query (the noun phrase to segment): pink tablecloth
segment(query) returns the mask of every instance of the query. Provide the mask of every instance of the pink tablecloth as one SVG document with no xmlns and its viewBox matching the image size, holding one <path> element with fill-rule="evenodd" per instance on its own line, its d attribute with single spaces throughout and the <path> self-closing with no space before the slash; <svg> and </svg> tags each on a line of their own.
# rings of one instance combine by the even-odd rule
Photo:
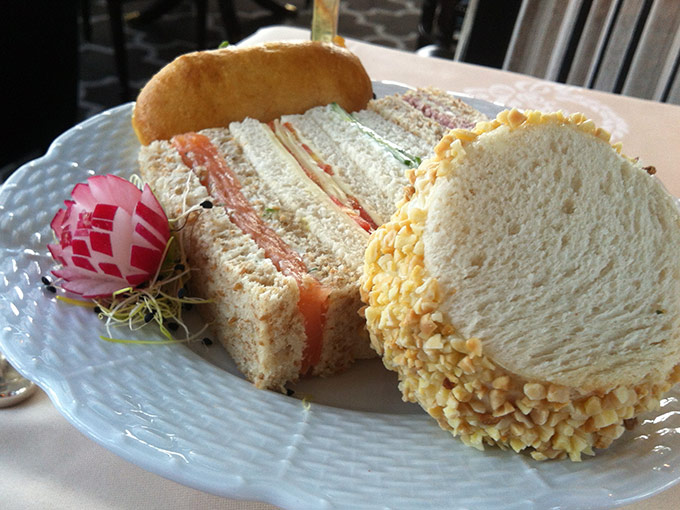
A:
<svg viewBox="0 0 680 510">
<path fill-rule="evenodd" d="M 274 508 L 265 503 L 228 500 L 185 487 L 152 474 L 122 460 L 80 434 L 57 412 L 45 394 L 40 392 L 30 400 L 16 407 L 0 410 L 0 509 L 135 509 L 142 508 L 260 510 Z M 625 154 L 638 156 L 647 164 L 655 165 L 659 176 L 674 195 L 680 196 L 680 107 L 623 97 L 556 84 L 521 75 L 470 65 L 423 57 L 348 40 L 348 47 L 358 54 L 373 79 L 397 81 L 415 86 L 431 85 L 510 106 L 548 110 L 562 109 L 568 112 L 581 111 L 611 132 L 614 139 L 623 141 Z M 680 484 L 649 499 L 623 507 L 630 510 L 676 509 L 680 498 Z M 269 40 L 308 38 L 307 31 L 280 27 L 273 27 L 258 31 L 246 44 Z"/>
</svg>

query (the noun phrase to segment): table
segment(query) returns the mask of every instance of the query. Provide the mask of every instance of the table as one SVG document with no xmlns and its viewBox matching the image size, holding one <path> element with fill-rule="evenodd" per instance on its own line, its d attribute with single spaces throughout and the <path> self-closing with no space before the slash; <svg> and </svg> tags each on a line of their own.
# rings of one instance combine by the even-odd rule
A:
<svg viewBox="0 0 680 510">
<path fill-rule="evenodd" d="M 108 509 L 166 508 L 180 509 L 270 510 L 276 508 L 266 503 L 224 499 L 183 486 L 155 475 L 124 461 L 79 433 L 56 410 L 45 393 L 39 391 L 34 397 L 16 407 L 0 410 L 0 427 L 1 507 L 8 510 L 67 509 L 77 508 Z M 372 79 L 397 81 L 416 86 L 434 86 L 511 106 L 547 110 L 562 109 L 568 112 L 580 111 L 611 132 L 614 139 L 622 141 L 625 154 L 638 156 L 646 163 L 656 166 L 658 175 L 674 196 L 680 196 L 680 139 L 677 134 L 680 123 L 680 107 L 561 85 L 522 75 L 466 64 L 424 57 L 350 40 L 346 45 L 359 56 Z M 675 509 L 680 496 L 680 483 L 649 499 L 623 507 L 627 510 Z M 252 44 L 268 40 L 308 39 L 308 31 L 284 27 L 269 27 L 259 31 L 241 44 Z"/>
</svg>

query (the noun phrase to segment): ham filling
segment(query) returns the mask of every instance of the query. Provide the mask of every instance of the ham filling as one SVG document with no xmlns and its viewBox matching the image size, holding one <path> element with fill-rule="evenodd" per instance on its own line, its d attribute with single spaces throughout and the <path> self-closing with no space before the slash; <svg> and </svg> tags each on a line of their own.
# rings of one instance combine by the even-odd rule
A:
<svg viewBox="0 0 680 510">
<path fill-rule="evenodd" d="M 231 221 L 254 240 L 259 247 L 264 250 L 266 256 L 282 274 L 294 278 L 299 289 L 298 309 L 303 318 L 306 337 L 306 342 L 302 357 L 301 375 L 305 374 L 321 359 L 323 332 L 328 305 L 329 290 L 308 273 L 308 269 L 301 256 L 283 241 L 272 228 L 265 223 L 243 194 L 239 180 L 207 136 L 195 133 L 188 133 L 172 137 L 172 144 L 181 156 L 185 165 L 195 170 L 200 166 L 205 169 L 200 180 L 215 200 L 225 207 Z"/>
<path fill-rule="evenodd" d="M 437 122 L 444 127 L 450 129 L 459 128 L 466 129 L 470 129 L 474 127 L 475 123 L 463 118 L 459 118 L 446 111 L 447 107 L 439 102 L 434 98 L 428 95 L 426 100 L 413 94 L 406 94 L 401 98 L 413 107 L 419 110 L 426 116 Z"/>
</svg>

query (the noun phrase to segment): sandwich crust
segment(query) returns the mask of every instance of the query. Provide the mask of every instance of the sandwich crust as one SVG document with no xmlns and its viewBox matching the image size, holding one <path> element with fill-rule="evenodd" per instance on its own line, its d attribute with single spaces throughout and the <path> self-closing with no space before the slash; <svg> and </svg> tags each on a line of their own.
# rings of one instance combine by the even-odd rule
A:
<svg viewBox="0 0 680 510">
<path fill-rule="evenodd" d="M 404 399 L 417 402 L 443 426 L 471 446 L 481 449 L 485 443 L 520 451 L 528 448 L 535 459 L 570 457 L 573 461 L 609 445 L 624 432 L 626 421 L 657 406 L 662 394 L 680 379 L 678 290 L 680 269 L 674 256 L 680 244 L 680 219 L 672 197 L 637 163 L 620 155 L 620 145 L 609 146 L 609 135 L 583 116 L 512 111 L 502 112 L 495 121 L 479 123 L 474 130 L 452 130 L 435 149 L 435 156 L 410 174 L 412 187 L 390 222 L 374 232 L 366 252 L 361 291 L 372 345 L 387 367 L 398 372 Z M 592 157 L 611 166 L 613 158 L 625 184 L 607 191 L 620 194 L 620 204 L 636 198 L 646 206 L 636 211 L 644 229 L 615 231 L 616 218 L 600 219 L 588 203 L 559 204 L 562 213 L 574 218 L 574 208 L 585 208 L 587 219 L 611 232 L 613 266 L 632 252 L 618 253 L 628 242 L 642 249 L 646 243 L 660 243 L 645 228 L 656 221 L 657 230 L 665 233 L 665 246 L 659 248 L 662 260 L 645 258 L 641 265 L 627 259 L 626 271 L 638 272 L 643 279 L 654 273 L 654 281 L 641 281 L 622 275 L 633 286 L 663 288 L 659 293 L 666 306 L 627 309 L 631 336 L 609 339 L 609 345 L 599 344 L 609 316 L 627 297 L 614 288 L 608 302 L 597 303 L 603 314 L 583 322 L 573 313 L 553 314 L 554 308 L 513 308 L 509 280 L 543 272 L 566 282 L 584 283 L 584 277 L 569 271 L 567 262 L 587 264 L 590 254 L 575 253 L 561 266 L 548 256 L 546 265 L 523 274 L 521 265 L 525 258 L 533 262 L 531 239 L 544 235 L 547 242 L 559 246 L 567 227 L 548 223 L 541 206 L 528 205 L 536 215 L 536 230 L 527 229 L 523 244 L 507 244 L 507 238 L 517 235 L 524 225 L 510 225 L 500 237 L 492 224 L 505 218 L 487 194 L 492 179 L 499 179 L 515 193 L 518 203 L 501 202 L 500 207 L 526 207 L 533 195 L 549 200 L 551 191 L 535 187 L 543 170 L 574 171 L 568 182 L 579 183 L 575 176 L 599 175 L 607 189 L 610 169 L 587 163 Z M 497 152 L 499 138 L 517 148 L 538 132 L 546 135 L 534 150 L 538 160 L 498 166 L 502 172 L 485 174 L 488 154 Z M 585 159 L 559 149 L 555 133 L 567 129 L 579 148 L 589 147 Z M 509 312 L 540 315 L 532 330 L 511 331 L 517 322 Z M 578 338 L 553 338 L 552 332 L 566 325 L 584 327 Z M 506 252 L 480 252 L 475 235 L 505 246 Z M 495 220 L 476 226 L 460 218 L 483 211 Z M 580 306 L 588 296 L 579 285 L 571 288 L 570 302 Z M 475 280 L 486 265 L 496 272 L 503 289 L 494 286 L 493 276 L 480 281 Z M 492 328 L 477 327 L 486 320 L 484 310 L 499 314 L 501 321 Z M 595 200 L 604 196 L 607 190 L 582 189 L 575 183 L 577 190 Z M 547 365 L 538 353 L 558 351 Z M 585 249 L 600 250 L 607 247 L 594 242 Z M 482 202 L 472 209 L 464 205 L 472 199 Z M 488 260 L 506 256 L 502 263 L 495 265 Z M 517 344 L 503 342 L 517 333 Z M 521 169 L 523 164 L 537 173 L 533 176 Z M 664 325 L 657 329 L 648 321 L 659 320 Z M 540 162 L 547 153 L 557 161 Z M 635 336 L 636 327 L 650 334 Z M 502 305 L 494 309 L 493 294 Z M 596 271 L 593 289 L 600 284 Z M 523 347 L 531 356 L 522 358 Z"/>
<path fill-rule="evenodd" d="M 224 127 L 248 117 L 267 122 L 286 114 L 302 113 L 312 107 L 336 102 L 349 112 L 364 108 L 372 96 L 372 84 L 358 57 L 345 48 L 329 43 L 305 41 L 301 42 L 272 42 L 250 47 L 229 47 L 217 50 L 194 52 L 179 57 L 159 71 L 141 90 L 134 107 L 132 125 L 141 143 L 147 146 L 151 141 L 168 139 L 174 135 L 214 127 Z"/>
</svg>

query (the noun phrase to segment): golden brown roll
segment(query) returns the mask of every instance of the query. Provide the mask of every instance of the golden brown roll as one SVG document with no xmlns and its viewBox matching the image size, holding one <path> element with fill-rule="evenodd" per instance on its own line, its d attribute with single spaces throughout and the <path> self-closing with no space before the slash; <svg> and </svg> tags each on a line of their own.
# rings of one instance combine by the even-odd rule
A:
<svg viewBox="0 0 680 510">
<path fill-rule="evenodd" d="M 176 134 L 214 127 L 224 127 L 248 117 L 267 122 L 286 114 L 302 113 L 315 106 L 336 102 L 349 112 L 363 109 L 372 96 L 372 83 L 358 57 L 346 49 L 335 44 L 306 41 L 302 42 L 272 42 L 250 47 L 229 47 L 215 50 L 190 53 L 179 57 L 159 71 L 145 86 L 139 94 L 134 109 L 132 123 L 139 140 L 145 145 L 154 140 L 167 139 Z"/>
</svg>

